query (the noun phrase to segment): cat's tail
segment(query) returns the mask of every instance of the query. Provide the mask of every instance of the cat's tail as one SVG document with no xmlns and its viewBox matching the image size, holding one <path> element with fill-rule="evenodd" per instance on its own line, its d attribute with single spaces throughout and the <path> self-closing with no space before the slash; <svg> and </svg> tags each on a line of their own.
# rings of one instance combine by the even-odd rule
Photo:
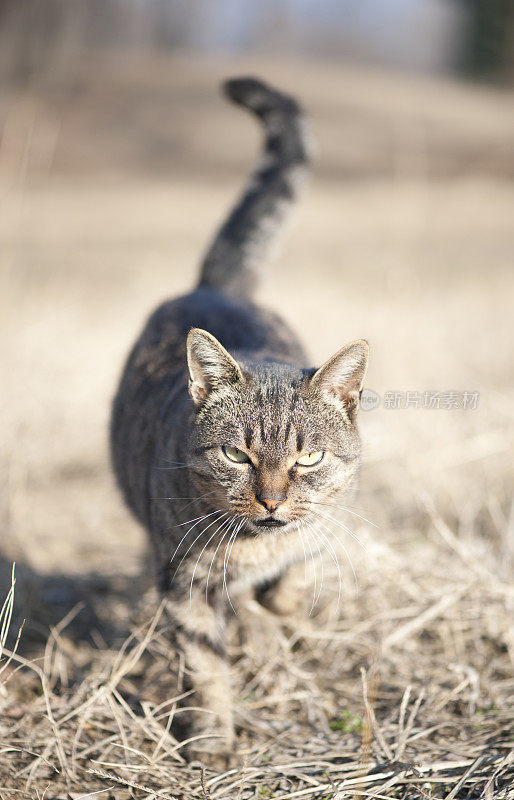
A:
<svg viewBox="0 0 514 800">
<path fill-rule="evenodd" d="M 241 196 L 215 237 L 204 257 L 199 285 L 218 289 L 242 297 L 249 297 L 255 285 L 260 265 L 270 254 L 286 219 L 304 181 L 309 163 L 311 148 L 304 115 L 295 100 L 254 78 L 235 78 L 224 83 L 223 88 L 226 95 L 231 101 L 246 108 L 258 117 L 264 129 L 264 145 L 261 157 Z"/>
</svg>

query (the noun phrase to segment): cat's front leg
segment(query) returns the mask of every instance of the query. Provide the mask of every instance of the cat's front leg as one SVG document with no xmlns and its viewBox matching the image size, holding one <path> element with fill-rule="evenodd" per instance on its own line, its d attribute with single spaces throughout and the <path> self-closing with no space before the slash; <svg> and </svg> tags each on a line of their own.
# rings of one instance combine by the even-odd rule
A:
<svg viewBox="0 0 514 800">
<path fill-rule="evenodd" d="M 178 647 L 184 653 L 185 667 L 185 688 L 194 690 L 185 700 L 181 716 L 185 724 L 187 739 L 194 739 L 185 747 L 185 753 L 189 760 L 197 760 L 206 765 L 218 768 L 226 768 L 235 761 L 234 735 L 229 667 L 225 655 L 225 635 L 222 609 L 206 602 L 205 593 L 199 590 L 192 590 L 191 601 L 168 597 L 167 610 L 172 622 Z"/>
<path fill-rule="evenodd" d="M 256 588 L 256 598 L 260 604 L 277 615 L 286 616 L 300 613 L 305 609 L 306 601 L 306 594 L 304 568 L 303 564 L 293 564 L 284 572 L 272 580 L 261 585 Z"/>
</svg>

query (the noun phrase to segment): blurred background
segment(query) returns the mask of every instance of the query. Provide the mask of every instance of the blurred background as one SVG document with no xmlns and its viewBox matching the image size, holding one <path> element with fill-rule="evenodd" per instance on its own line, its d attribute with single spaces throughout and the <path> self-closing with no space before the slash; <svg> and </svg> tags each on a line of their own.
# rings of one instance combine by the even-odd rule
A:
<svg viewBox="0 0 514 800">
<path fill-rule="evenodd" d="M 36 577 L 102 575 L 132 575 L 138 571 L 145 538 L 123 508 L 110 473 L 106 441 L 109 408 L 123 360 L 146 315 L 164 297 L 188 290 L 195 281 L 199 257 L 236 195 L 256 155 L 260 136 L 252 120 L 219 97 L 219 82 L 226 76 L 252 72 L 297 95 L 311 116 L 319 150 L 312 179 L 280 259 L 266 269 L 258 298 L 278 308 L 301 334 L 317 364 L 350 339 L 368 337 L 372 354 L 367 386 L 384 397 L 386 392 L 479 392 L 478 408 L 379 408 L 361 414 L 366 457 L 358 506 L 381 525 L 380 537 L 398 544 L 425 535 L 429 500 L 463 537 L 477 535 L 482 559 L 501 554 L 499 569 L 508 569 L 514 557 L 514 517 L 511 504 L 514 383 L 513 272 L 514 13 L 509 0 L 217 0 L 80 0 L 0 0 L 0 176 L 2 435 L 2 551 L 7 576 L 12 558 Z"/>
<path fill-rule="evenodd" d="M 337 0 L 244 0 L 220 0 L 215 5 L 202 0 L 191 0 L 186 4 L 173 0 L 86 0 L 71 4 L 63 0 L 2 0 L 2 64 L 12 79 L 23 82 L 43 73 L 55 75 L 85 53 L 124 56 L 166 54 L 180 49 L 201 54 L 242 54 L 247 52 L 341 60 L 399 66 L 410 70 L 434 73 L 459 73 L 507 83 L 514 75 L 514 25 L 511 4 L 506 0 Z"/>
</svg>

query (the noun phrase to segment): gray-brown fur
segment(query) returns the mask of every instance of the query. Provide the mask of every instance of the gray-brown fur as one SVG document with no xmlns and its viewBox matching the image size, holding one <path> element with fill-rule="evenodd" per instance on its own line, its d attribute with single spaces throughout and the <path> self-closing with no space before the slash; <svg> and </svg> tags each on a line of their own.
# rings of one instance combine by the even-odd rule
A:
<svg viewBox="0 0 514 800">
<path fill-rule="evenodd" d="M 262 156 L 242 195 L 210 245 L 202 264 L 200 282 L 201 286 L 218 288 L 235 295 L 248 297 L 255 285 L 258 271 L 263 260 L 273 246 L 304 181 L 310 156 L 310 143 L 303 114 L 294 99 L 275 90 L 252 78 L 229 80 L 223 85 L 227 97 L 256 115 L 264 126 L 265 138 Z"/>
<path fill-rule="evenodd" d="M 196 704 L 200 709 L 189 716 L 189 734 L 203 736 L 189 747 L 190 755 L 219 763 L 233 754 L 233 729 L 227 665 L 224 656 L 224 616 L 229 596 L 254 590 L 272 608 L 287 607 L 285 576 L 288 568 L 304 558 L 304 538 L 314 537 L 310 523 L 316 512 L 316 504 L 352 487 L 358 470 L 360 446 L 355 420 L 359 393 L 367 362 L 367 346 L 362 340 L 346 346 L 317 371 L 311 368 L 295 335 L 277 315 L 253 304 L 250 298 L 255 268 L 266 248 L 265 233 L 282 221 L 285 207 L 295 196 L 298 172 L 306 168 L 306 150 L 302 135 L 302 118 L 296 102 L 253 79 L 240 79 L 227 83 L 229 97 L 255 112 L 264 124 L 266 166 L 258 170 L 243 198 L 219 233 L 204 261 L 199 286 L 187 295 L 163 304 L 152 314 L 128 359 L 113 407 L 111 437 L 113 463 L 126 502 L 151 535 L 160 589 L 165 595 L 175 643 L 184 653 Z M 297 458 L 314 451 L 325 452 L 320 463 L 311 467 L 298 465 Z M 237 464 L 228 458 L 222 446 L 236 447 L 251 461 Z"/>
</svg>

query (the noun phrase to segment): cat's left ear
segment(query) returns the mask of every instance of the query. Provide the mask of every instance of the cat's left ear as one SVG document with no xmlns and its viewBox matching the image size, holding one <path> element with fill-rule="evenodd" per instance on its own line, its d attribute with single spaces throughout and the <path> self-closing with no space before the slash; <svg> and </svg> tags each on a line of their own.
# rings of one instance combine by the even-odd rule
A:
<svg viewBox="0 0 514 800">
<path fill-rule="evenodd" d="M 366 371 L 369 353 L 369 347 L 366 340 L 357 340 L 345 346 L 320 367 L 311 378 L 310 385 L 338 399 L 343 405 L 350 419 L 354 418 L 357 412 L 359 404 L 359 395 Z"/>
<path fill-rule="evenodd" d="M 187 339 L 187 357 L 189 372 L 189 392 L 195 404 L 199 405 L 203 404 L 211 392 L 228 384 L 234 384 L 244 379 L 238 364 L 213 335 L 202 329 L 194 328 L 189 333 Z"/>
</svg>

